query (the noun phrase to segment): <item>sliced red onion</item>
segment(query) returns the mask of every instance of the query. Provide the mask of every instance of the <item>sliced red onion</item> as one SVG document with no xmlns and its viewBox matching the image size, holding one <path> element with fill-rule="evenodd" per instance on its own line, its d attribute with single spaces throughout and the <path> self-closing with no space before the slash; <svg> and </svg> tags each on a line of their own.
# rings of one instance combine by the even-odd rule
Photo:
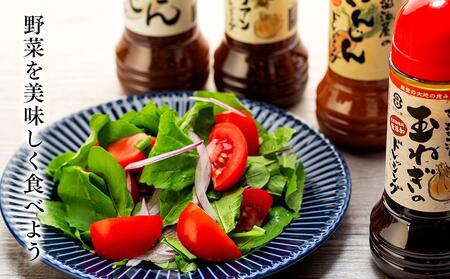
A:
<svg viewBox="0 0 450 279">
<path fill-rule="evenodd" d="M 216 220 L 217 216 L 215 211 L 209 202 L 206 193 L 210 183 L 211 171 L 211 165 L 208 152 L 204 144 L 200 144 L 197 148 L 199 154 L 199 158 L 196 169 L 195 178 L 195 196 L 194 200 L 198 201 L 199 205 L 204 209 L 206 213 Z M 193 132 L 189 133 L 190 138 L 194 141 L 198 141 L 200 137 Z"/>
<path fill-rule="evenodd" d="M 174 261 L 176 253 L 171 247 L 159 241 L 155 246 L 144 254 L 135 258 L 131 259 L 127 262 L 127 266 L 132 267 L 136 266 L 144 261 L 150 261 L 154 263 L 162 263 Z M 177 237 L 175 228 L 169 228 L 164 231 L 162 236 L 160 240 L 167 236 Z"/>
<path fill-rule="evenodd" d="M 238 110 L 216 99 L 212 98 L 208 98 L 192 96 L 191 95 L 190 99 L 198 101 L 206 102 L 214 104 L 226 110 L 237 114 L 243 117 L 247 117 L 248 116 Z"/>
<path fill-rule="evenodd" d="M 160 190 L 156 189 L 148 203 L 148 214 L 151 215 L 159 215 L 160 211 L 160 207 L 159 198 Z"/>
<path fill-rule="evenodd" d="M 144 199 L 146 198 L 142 198 L 141 207 L 140 211 L 134 216 L 150 216 L 149 211 L 146 200 Z"/>
<path fill-rule="evenodd" d="M 131 194 L 132 190 L 132 181 L 131 174 L 127 171 L 125 171 L 126 175 L 126 184 L 128 192 Z"/>
<path fill-rule="evenodd" d="M 203 144 L 203 140 L 200 140 L 190 145 L 184 147 L 177 150 L 172 151 L 156 156 L 152 157 L 136 162 L 130 164 L 125 167 L 126 172 L 127 171 L 132 170 L 139 169 L 145 166 L 161 161 L 175 156 L 191 150 Z"/>
</svg>

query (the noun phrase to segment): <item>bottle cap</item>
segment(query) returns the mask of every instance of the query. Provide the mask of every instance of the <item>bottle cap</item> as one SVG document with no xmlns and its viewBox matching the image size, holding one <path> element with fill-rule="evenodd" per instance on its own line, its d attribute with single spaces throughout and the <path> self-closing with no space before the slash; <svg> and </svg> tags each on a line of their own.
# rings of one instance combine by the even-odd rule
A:
<svg viewBox="0 0 450 279">
<path fill-rule="evenodd" d="M 445 82 L 450 80 L 450 0 L 408 0 L 401 8 L 398 14 L 393 38 L 392 51 L 391 57 L 393 65 L 400 71 L 414 78 L 429 81 Z"/>
</svg>

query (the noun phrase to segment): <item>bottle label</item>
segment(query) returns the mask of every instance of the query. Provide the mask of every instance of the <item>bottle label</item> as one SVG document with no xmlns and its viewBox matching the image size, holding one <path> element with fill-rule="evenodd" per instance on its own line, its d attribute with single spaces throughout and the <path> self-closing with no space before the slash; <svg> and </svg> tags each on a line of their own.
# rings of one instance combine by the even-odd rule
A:
<svg viewBox="0 0 450 279">
<path fill-rule="evenodd" d="M 388 118 L 385 191 L 394 201 L 407 208 L 423 212 L 443 212 L 450 211 L 450 92 L 448 85 L 446 90 L 426 90 L 406 84 L 395 77 L 391 71 L 389 90 Z"/>
<path fill-rule="evenodd" d="M 226 20 L 225 24 L 226 34 L 233 39 L 244 43 L 253 44 L 264 44 L 278 42 L 286 39 L 297 33 L 297 0 L 225 0 L 226 6 Z"/>
<path fill-rule="evenodd" d="M 329 37 L 329 68 L 334 72 L 344 77 L 355 80 L 370 81 L 387 79 L 389 71 L 389 55 L 391 47 L 391 39 L 393 32 L 395 17 L 397 12 L 401 6 L 402 0 L 330 0 L 331 7 Z"/>
<path fill-rule="evenodd" d="M 176 35 L 185 32 L 195 26 L 196 22 L 196 0 L 124 0 L 125 24 L 128 29 L 133 32 L 144 36 L 159 37 L 163 37 Z"/>
</svg>

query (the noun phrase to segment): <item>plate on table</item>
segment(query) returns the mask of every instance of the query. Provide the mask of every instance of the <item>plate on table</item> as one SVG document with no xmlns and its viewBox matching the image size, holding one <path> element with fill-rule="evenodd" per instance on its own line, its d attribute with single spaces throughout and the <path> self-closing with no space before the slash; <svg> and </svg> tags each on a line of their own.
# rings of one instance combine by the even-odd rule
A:
<svg viewBox="0 0 450 279">
<path fill-rule="evenodd" d="M 180 274 L 174 271 L 166 271 L 146 266 L 112 268 L 112 263 L 83 249 L 79 243 L 65 236 L 57 230 L 46 227 L 42 228 L 40 259 L 47 264 L 61 271 L 78 278 L 251 278 L 259 278 L 273 274 L 305 257 L 316 249 L 333 233 L 345 214 L 349 204 L 351 192 L 350 176 L 345 161 L 327 139 L 300 119 L 274 106 L 249 100 L 243 99 L 244 104 L 251 110 L 254 116 L 265 128 L 272 130 L 283 126 L 292 128 L 296 131 L 290 143 L 293 147 L 292 151 L 297 154 L 304 165 L 307 181 L 305 185 L 303 205 L 299 217 L 286 227 L 282 234 L 263 247 L 253 251 L 241 259 L 221 264 L 201 264 L 195 273 Z M 158 105 L 167 104 L 182 115 L 193 105 L 193 101 L 187 98 L 194 93 L 190 91 L 175 91 L 128 97 L 93 107 L 67 117 L 51 125 L 40 133 L 40 137 L 43 141 L 38 152 L 40 159 L 37 163 L 40 170 L 45 169 L 51 159 L 62 152 L 77 150 L 89 135 L 89 117 L 96 113 L 107 113 L 115 120 L 131 109 L 141 110 L 147 102 L 153 101 Z M 45 186 L 43 195 L 28 195 L 24 193 L 25 183 L 33 169 L 28 160 L 34 152 L 26 144 L 16 152 L 7 165 L 0 183 L 0 206 L 5 223 L 13 235 L 23 247 L 29 244 L 27 237 L 31 223 L 38 220 L 34 213 L 28 211 L 24 208 L 32 201 L 50 199 L 53 183 L 47 176 L 44 180 Z"/>
</svg>

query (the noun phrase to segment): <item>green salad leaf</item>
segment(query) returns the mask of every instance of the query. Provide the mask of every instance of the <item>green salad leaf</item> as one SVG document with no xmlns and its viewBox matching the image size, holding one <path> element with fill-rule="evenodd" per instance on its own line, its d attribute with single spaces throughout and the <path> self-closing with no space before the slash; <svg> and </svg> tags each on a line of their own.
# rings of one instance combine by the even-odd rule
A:
<svg viewBox="0 0 450 279">
<path fill-rule="evenodd" d="M 270 173 L 267 167 L 259 163 L 251 163 L 247 170 L 245 174 L 246 184 L 254 188 L 263 188 L 269 181 L 271 177 Z"/>
<path fill-rule="evenodd" d="M 261 135 L 262 137 L 262 141 L 260 149 L 260 154 L 262 155 L 266 155 L 271 154 L 276 152 L 286 145 L 292 137 L 294 132 L 294 130 L 290 128 L 282 127 L 277 129 L 274 132 L 266 134 Z"/>
<path fill-rule="evenodd" d="M 250 113 L 251 113 L 241 102 L 233 93 L 223 93 L 217 92 L 201 91 L 197 91 L 194 95 L 194 96 L 206 98 L 213 98 L 222 102 L 236 109 L 240 110 L 244 110 Z M 214 105 L 214 115 L 225 111 L 224 109 L 218 106 Z"/>
<path fill-rule="evenodd" d="M 73 238 L 76 238 L 74 229 L 70 227 L 69 223 L 67 221 L 67 215 L 65 206 L 62 202 L 56 201 L 45 201 L 44 205 L 43 207 L 44 211 L 37 214 L 41 224 L 53 227 L 59 229 L 66 235 Z"/>
<path fill-rule="evenodd" d="M 275 196 L 280 197 L 282 196 L 287 182 L 287 178 L 283 175 L 281 174 L 272 175 L 267 185 L 267 189 L 269 192 L 271 194 Z"/>
<path fill-rule="evenodd" d="M 91 117 L 90 122 L 91 134 L 75 155 L 74 155 L 70 159 L 68 155 L 66 155 L 63 157 L 57 157 L 53 160 L 57 160 L 55 162 L 51 161 L 50 165 L 59 165 L 59 168 L 54 170 L 53 178 L 54 182 L 58 182 L 61 177 L 61 173 L 62 169 L 66 166 L 79 166 L 83 168 L 87 167 L 87 163 L 88 155 L 90 150 L 98 141 L 98 135 L 101 129 L 110 121 L 108 116 L 103 114 L 96 114 Z M 66 159 L 67 161 L 63 163 L 62 158 Z"/>
<path fill-rule="evenodd" d="M 77 166 L 68 166 L 63 168 L 60 182 L 58 188 L 58 194 L 65 206 L 65 219 L 71 227 L 84 231 L 88 231 L 91 223 L 109 218 L 117 217 L 117 213 L 112 200 L 94 185 L 91 182 L 89 178 L 89 173 Z"/>
<path fill-rule="evenodd" d="M 215 210 L 217 212 L 218 220 L 216 220 L 226 233 L 230 232 L 235 228 L 237 223 L 237 219 L 239 218 L 241 202 L 242 202 L 244 188 L 239 188 L 232 191 L 227 192 L 218 200 L 212 203 L 212 206 Z"/>
<path fill-rule="evenodd" d="M 235 238 L 235 241 L 242 254 L 247 254 L 251 250 L 262 246 L 269 242 L 280 234 L 283 230 L 293 219 L 298 217 L 298 214 L 290 211 L 282 206 L 276 206 L 271 208 L 268 215 L 267 220 L 265 224 L 262 228 L 265 230 L 265 235 L 261 236 L 243 237 Z"/>
<path fill-rule="evenodd" d="M 106 124 L 100 131 L 98 136 L 99 142 L 101 146 L 105 147 L 109 144 L 117 141 L 123 138 L 129 137 L 139 133 L 142 133 L 143 131 L 132 124 L 124 120 L 116 120 L 118 121 L 113 121 Z"/>
<path fill-rule="evenodd" d="M 146 166 L 143 170 L 140 180 L 140 182 L 152 185 L 158 189 L 168 189 L 174 191 L 179 191 L 194 184 L 195 170 L 197 163 L 198 155 L 195 149 L 177 156 Z M 155 156 L 184 147 L 192 143 L 188 136 L 175 124 L 176 114 L 170 111 L 163 113 L 160 120 L 159 129 L 156 142 L 150 153 L 150 157 Z"/>
<path fill-rule="evenodd" d="M 260 237 L 265 235 L 265 229 L 255 225 L 256 226 L 253 226 L 252 230 L 244 232 L 242 232 L 232 233 L 231 236 L 232 238 L 251 237 Z"/>
<path fill-rule="evenodd" d="M 161 115 L 168 111 L 172 111 L 169 106 L 165 105 L 159 107 L 158 108 L 154 102 L 149 102 L 146 106 L 131 119 L 127 120 L 132 124 L 136 126 L 145 130 L 149 134 L 156 136 L 158 133 L 159 124 Z"/>
<path fill-rule="evenodd" d="M 203 102 L 196 102 L 192 108 L 178 121 L 178 124 L 181 129 L 186 132 L 191 131 L 195 132 L 198 136 L 206 142 L 208 142 L 210 133 L 215 123 L 214 115 L 213 110 L 213 105 L 209 103 Z"/>
<path fill-rule="evenodd" d="M 61 167 L 62 166 L 75 156 L 76 153 L 74 152 L 65 152 L 53 158 L 48 166 L 46 170 L 47 175 L 53 177 Z"/>
<path fill-rule="evenodd" d="M 164 243 L 171 247 L 171 248 L 184 257 L 189 260 L 193 260 L 197 258 L 196 256 L 187 250 L 177 238 L 170 236 L 165 236 L 162 241 Z"/>
<path fill-rule="evenodd" d="M 101 147 L 93 147 L 89 153 L 88 164 L 90 170 L 104 179 L 107 185 L 109 194 L 117 211 L 119 216 L 130 216 L 134 206 L 131 195 L 127 189 L 125 172 L 113 156 Z"/>
<path fill-rule="evenodd" d="M 163 220 L 163 225 L 166 226 L 174 224 L 178 219 L 181 213 L 186 206 L 192 201 L 193 197 L 193 191 L 189 187 L 180 191 L 162 190 L 159 195 L 160 207 L 160 214 Z"/>
<path fill-rule="evenodd" d="M 285 196 L 285 201 L 287 206 L 295 212 L 299 212 L 302 204 L 304 187 L 305 181 L 305 174 L 303 165 L 300 163 L 296 166 L 296 159 L 297 159 L 295 155 L 290 155 L 288 156 L 284 156 L 279 158 L 280 163 L 282 167 L 281 171 L 287 179 L 287 184 Z"/>
</svg>

